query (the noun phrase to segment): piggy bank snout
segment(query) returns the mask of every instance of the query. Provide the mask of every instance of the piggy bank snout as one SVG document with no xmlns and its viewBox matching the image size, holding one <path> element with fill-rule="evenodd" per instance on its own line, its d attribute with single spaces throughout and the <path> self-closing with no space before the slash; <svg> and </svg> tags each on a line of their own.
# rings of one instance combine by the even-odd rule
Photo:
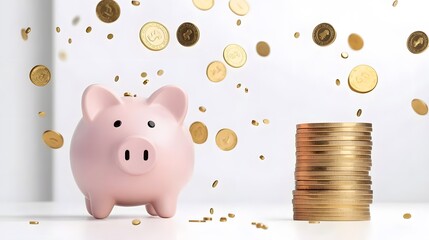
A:
<svg viewBox="0 0 429 240">
<path fill-rule="evenodd" d="M 140 137 L 128 137 L 121 143 L 118 152 L 117 160 L 120 167 L 123 171 L 129 174 L 134 175 L 140 175 L 145 173 L 151 170 L 156 162 L 156 152 L 154 147 L 149 141 L 144 138 Z"/>
</svg>

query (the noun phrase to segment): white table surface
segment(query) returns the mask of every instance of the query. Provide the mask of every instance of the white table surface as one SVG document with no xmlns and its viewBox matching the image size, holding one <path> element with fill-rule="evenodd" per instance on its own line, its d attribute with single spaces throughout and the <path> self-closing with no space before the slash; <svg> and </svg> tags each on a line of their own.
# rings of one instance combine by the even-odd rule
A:
<svg viewBox="0 0 429 240">
<path fill-rule="evenodd" d="M 256 239 L 260 240 L 265 239 L 327 239 L 331 240 L 338 239 L 344 240 L 385 239 L 429 239 L 429 203 L 385 203 L 373 204 L 371 208 L 372 220 L 359 222 L 321 222 L 317 224 L 310 224 L 305 221 L 292 221 L 292 204 L 276 205 L 266 205 L 262 204 L 221 206 L 202 204 L 181 204 L 175 217 L 170 219 L 164 219 L 148 216 L 143 207 L 115 207 L 109 218 L 102 220 L 95 220 L 87 214 L 83 204 L 69 204 L 50 202 L 40 202 L 36 203 L 0 203 L 0 239 L 100 239 L 154 239 L 158 240 L 169 239 L 203 240 L 214 239 Z M 187 221 L 190 219 L 198 219 L 209 215 L 210 206 L 214 208 L 213 221 L 204 223 L 193 223 Z M 251 221 L 262 222 L 268 226 L 268 230 L 258 229 L 252 225 Z M 220 222 L 219 218 L 231 212 L 235 214 L 235 218 L 229 218 L 227 222 Z M 142 224 L 135 226 L 130 222 L 136 218 L 140 219 Z M 411 213 L 413 218 L 406 220 L 402 215 L 407 212 Z M 38 225 L 29 225 L 30 220 L 40 221 Z"/>
</svg>

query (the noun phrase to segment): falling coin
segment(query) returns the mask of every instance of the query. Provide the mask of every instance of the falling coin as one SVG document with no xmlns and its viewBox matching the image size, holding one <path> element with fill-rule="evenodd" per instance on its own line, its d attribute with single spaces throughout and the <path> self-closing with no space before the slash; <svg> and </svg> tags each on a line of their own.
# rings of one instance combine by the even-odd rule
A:
<svg viewBox="0 0 429 240">
<path fill-rule="evenodd" d="M 89 25 L 86 29 L 86 33 L 90 33 L 92 31 L 92 27 L 90 26 Z"/>
<path fill-rule="evenodd" d="M 348 54 L 347 52 L 343 52 L 342 51 L 341 56 L 343 59 L 347 59 L 349 55 Z"/>
<path fill-rule="evenodd" d="M 214 213 L 214 209 L 212 208 L 211 207 L 209 211 L 212 216 Z"/>
<path fill-rule="evenodd" d="M 140 1 L 136 1 L 135 0 L 131 1 L 132 5 L 137 6 L 138 6 L 140 5 Z"/>
<path fill-rule="evenodd" d="M 198 144 L 202 144 L 206 142 L 208 137 L 208 131 L 207 127 L 204 123 L 200 122 L 197 121 L 197 122 L 192 123 L 189 129 L 190 132 L 194 143 Z"/>
<path fill-rule="evenodd" d="M 348 80 L 349 86 L 352 90 L 358 93 L 367 93 L 372 91 L 376 86 L 378 82 L 378 77 L 376 71 L 371 67 L 367 65 L 358 65 L 350 72 Z"/>
<path fill-rule="evenodd" d="M 215 180 L 212 184 L 212 188 L 216 188 L 216 187 L 218 184 L 218 180 Z"/>
<path fill-rule="evenodd" d="M 295 38 L 299 38 L 300 37 L 300 33 L 299 32 L 295 32 L 294 35 Z"/>
<path fill-rule="evenodd" d="M 241 21 L 239 18 L 236 22 L 236 25 L 239 26 L 240 26 L 242 22 Z"/>
<path fill-rule="evenodd" d="M 269 229 L 267 228 L 269 227 L 263 224 L 261 228 L 265 230 Z"/>
<path fill-rule="evenodd" d="M 56 27 L 56 29 L 55 29 L 57 33 L 60 33 L 61 30 L 60 27 Z"/>
<path fill-rule="evenodd" d="M 200 112 L 206 112 L 206 108 L 204 106 L 200 106 L 199 109 Z"/>
<path fill-rule="evenodd" d="M 66 61 L 67 60 L 67 56 L 66 52 L 62 51 L 60 51 L 58 55 L 59 59 L 63 61 Z"/>
<path fill-rule="evenodd" d="M 313 33 L 313 39 L 316 44 L 320 46 L 325 46 L 329 45 L 335 41 L 336 35 L 335 29 L 330 24 L 326 23 L 321 23 L 314 28 Z"/>
<path fill-rule="evenodd" d="M 260 160 L 265 160 L 265 157 L 262 155 L 259 156 Z"/>
<path fill-rule="evenodd" d="M 132 93 L 130 92 L 124 92 L 123 96 L 126 97 L 132 97 Z"/>
<path fill-rule="evenodd" d="M 340 86 L 341 82 L 339 79 L 335 79 L 337 80 L 335 81 L 337 86 Z"/>
<path fill-rule="evenodd" d="M 138 225 L 142 222 L 138 219 L 133 219 L 132 221 L 132 225 Z"/>
<path fill-rule="evenodd" d="M 147 85 L 149 82 L 149 80 L 147 79 L 143 81 L 143 85 Z"/>
<path fill-rule="evenodd" d="M 109 23 L 115 22 L 119 17 L 120 15 L 120 8 L 119 6 L 115 1 L 111 0 L 102 0 L 97 4 L 96 9 L 96 14 L 97 16 L 102 22 Z"/>
<path fill-rule="evenodd" d="M 142 72 L 141 75 L 142 78 L 146 78 L 147 77 L 147 73 L 146 72 Z"/>
<path fill-rule="evenodd" d="M 57 149 L 62 147 L 64 142 L 63 137 L 61 134 L 52 130 L 48 130 L 44 132 L 42 138 L 46 145 L 53 149 Z"/>
<path fill-rule="evenodd" d="M 269 119 L 263 119 L 263 123 L 267 125 L 271 122 L 270 121 Z"/>
<path fill-rule="evenodd" d="M 364 42 L 361 36 L 355 33 L 353 33 L 349 35 L 348 39 L 348 43 L 351 49 L 355 50 L 357 51 L 362 49 L 364 45 Z"/>
<path fill-rule="evenodd" d="M 245 90 L 245 93 L 248 93 L 249 89 L 248 91 L 248 88 L 245 88 L 244 92 Z"/>
<path fill-rule="evenodd" d="M 236 88 L 240 88 L 241 87 L 241 83 L 238 83 L 236 86 Z"/>
<path fill-rule="evenodd" d="M 153 51 L 159 51 L 167 47 L 167 46 L 169 42 L 169 35 L 168 31 L 165 26 L 160 23 L 156 22 L 149 22 L 145 24 L 141 27 L 140 34 L 140 39 L 144 46 Z"/>
<path fill-rule="evenodd" d="M 395 0 L 392 5 L 394 7 L 396 7 L 398 3 L 398 0 Z"/>
<path fill-rule="evenodd" d="M 235 44 L 231 44 L 227 46 L 226 46 L 223 52 L 223 56 L 226 63 L 232 67 L 236 68 L 240 68 L 241 67 L 246 63 L 247 59 L 247 55 L 245 51 L 240 45 Z"/>
<path fill-rule="evenodd" d="M 110 32 L 107 36 L 107 39 L 111 40 L 112 38 L 113 40 L 114 35 L 111 33 Z"/>
<path fill-rule="evenodd" d="M 33 225 L 37 225 L 40 223 L 37 221 L 32 220 L 28 222 L 30 223 L 29 224 Z"/>
<path fill-rule="evenodd" d="M 232 213 L 228 213 L 228 217 L 230 218 L 234 218 L 235 216 L 236 215 Z"/>
<path fill-rule="evenodd" d="M 194 24 L 189 22 L 185 22 L 180 25 L 177 30 L 176 35 L 179 43 L 183 46 L 189 47 L 194 45 L 198 42 L 199 38 L 199 30 Z"/>
<path fill-rule="evenodd" d="M 428 107 L 426 103 L 423 100 L 419 99 L 413 99 L 411 103 L 413 109 L 417 114 L 422 115 L 426 115 L 428 112 Z"/>
<path fill-rule="evenodd" d="M 410 219 L 412 217 L 410 213 L 405 213 L 403 216 L 404 219 Z"/>
<path fill-rule="evenodd" d="M 246 0 L 230 0 L 229 3 L 229 7 L 233 13 L 237 14 L 235 15 L 243 16 L 247 14 L 249 12 L 250 8 Z"/>
<path fill-rule="evenodd" d="M 69 38 L 68 41 L 69 44 L 73 43 L 72 42 L 72 38 Z"/>
<path fill-rule="evenodd" d="M 193 220 L 189 220 L 189 222 L 200 223 L 207 222 L 204 220 L 195 220 L 191 219 Z"/>
<path fill-rule="evenodd" d="M 46 113 L 42 111 L 40 112 L 38 112 L 38 116 L 42 118 L 45 117 Z"/>
<path fill-rule="evenodd" d="M 227 220 L 227 218 L 225 217 L 221 217 L 220 220 L 220 222 L 226 222 Z"/>
<path fill-rule="evenodd" d="M 218 61 L 212 61 L 208 66 L 206 72 L 206 74 L 209 80 L 213 82 L 219 82 L 225 79 L 227 71 L 225 66 L 222 62 Z"/>
<path fill-rule="evenodd" d="M 262 228 L 263 224 L 261 223 L 256 223 L 256 228 Z"/>
<path fill-rule="evenodd" d="M 225 129 L 221 129 L 217 134 L 215 139 L 216 141 L 217 146 L 222 150 L 225 151 L 229 151 L 235 148 L 237 144 L 238 140 L 237 136 L 235 133 L 235 132 L 230 129 L 224 128 Z"/>
<path fill-rule="evenodd" d="M 72 23 L 72 25 L 77 25 L 80 21 L 80 17 L 79 16 L 75 16 L 77 17 L 73 18 Z"/>
<path fill-rule="evenodd" d="M 411 34 L 407 40 L 407 46 L 409 51 L 414 54 L 418 54 L 424 52 L 428 45 L 428 37 L 424 32 L 420 31 L 416 31 L 412 33 Z"/>
<path fill-rule="evenodd" d="M 360 117 L 362 113 L 362 109 L 358 109 L 357 114 L 356 112 L 357 117 Z"/>
<path fill-rule="evenodd" d="M 157 71 L 157 75 L 160 76 L 162 76 L 164 73 L 165 72 L 161 69 Z"/>
<path fill-rule="evenodd" d="M 117 82 L 119 81 L 119 76 L 117 76 L 119 75 L 115 76 L 114 81 Z"/>
<path fill-rule="evenodd" d="M 206 221 L 212 221 L 212 217 L 203 217 L 203 220 Z"/>
<path fill-rule="evenodd" d="M 192 0 L 193 3 L 195 7 L 201 10 L 205 11 L 211 9 L 214 5 L 214 0 Z"/>
<path fill-rule="evenodd" d="M 252 125 L 257 126 L 259 126 L 259 122 L 255 121 L 257 120 L 253 120 L 251 121 Z"/>
<path fill-rule="evenodd" d="M 26 29 L 22 28 L 21 31 L 21 36 L 24 41 L 28 40 L 28 35 L 26 31 Z"/>
<path fill-rule="evenodd" d="M 46 66 L 42 65 L 37 65 L 31 69 L 29 76 L 30 79 L 33 84 L 40 87 L 48 84 L 51 78 L 51 74 L 49 70 Z"/>
<path fill-rule="evenodd" d="M 270 46 L 268 45 L 269 44 L 263 41 L 261 41 L 257 43 L 256 48 L 257 52 L 260 56 L 265 57 L 269 55 L 270 53 Z"/>
</svg>

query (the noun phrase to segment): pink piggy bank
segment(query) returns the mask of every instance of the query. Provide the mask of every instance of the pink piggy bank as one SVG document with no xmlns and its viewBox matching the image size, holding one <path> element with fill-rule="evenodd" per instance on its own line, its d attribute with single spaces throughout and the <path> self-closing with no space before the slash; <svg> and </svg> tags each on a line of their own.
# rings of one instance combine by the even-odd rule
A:
<svg viewBox="0 0 429 240">
<path fill-rule="evenodd" d="M 89 214 L 98 219 L 108 217 L 114 205 L 127 206 L 146 205 L 147 212 L 151 215 L 166 218 L 174 216 L 179 192 L 189 180 L 193 172 L 194 160 L 194 152 L 192 139 L 189 132 L 182 126 L 187 110 L 187 98 L 184 92 L 177 87 L 169 86 L 162 87 L 151 95 L 148 99 L 137 97 L 118 97 L 107 89 L 99 85 L 91 85 L 84 91 L 82 99 L 82 108 L 83 116 L 74 133 L 71 143 L 71 166 L 75 181 L 85 197 L 86 205 Z"/>
</svg>

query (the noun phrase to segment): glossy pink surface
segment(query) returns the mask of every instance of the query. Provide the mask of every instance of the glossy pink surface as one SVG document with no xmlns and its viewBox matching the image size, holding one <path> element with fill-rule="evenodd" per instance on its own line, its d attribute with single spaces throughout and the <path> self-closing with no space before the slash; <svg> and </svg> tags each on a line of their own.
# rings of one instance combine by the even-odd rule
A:
<svg viewBox="0 0 429 240">
<path fill-rule="evenodd" d="M 84 195 L 88 212 L 96 218 L 105 218 L 109 215 L 114 205 L 127 206 L 145 205 L 149 214 L 162 217 L 171 217 L 175 215 L 177 198 L 181 190 L 189 180 L 192 174 L 194 163 L 194 153 L 193 144 L 189 131 L 182 126 L 187 110 L 187 98 L 184 92 L 177 87 L 167 86 L 161 88 L 155 92 L 147 99 L 139 97 L 118 97 L 109 90 L 99 85 L 91 85 L 85 91 L 82 98 L 82 107 L 83 117 L 79 123 L 72 138 L 70 155 L 72 171 L 77 184 Z"/>
</svg>

